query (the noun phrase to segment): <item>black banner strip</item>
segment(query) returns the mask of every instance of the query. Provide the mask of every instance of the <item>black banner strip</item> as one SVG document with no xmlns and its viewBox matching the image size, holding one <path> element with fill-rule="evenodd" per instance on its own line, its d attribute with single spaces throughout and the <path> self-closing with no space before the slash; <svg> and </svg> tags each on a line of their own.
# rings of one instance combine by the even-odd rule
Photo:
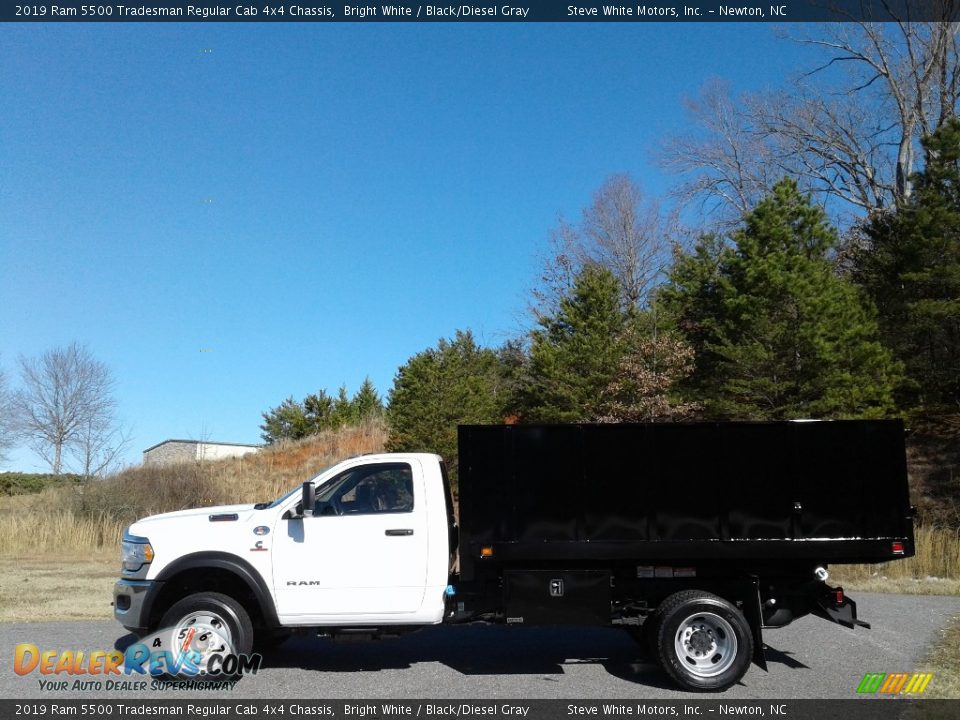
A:
<svg viewBox="0 0 960 720">
<path fill-rule="evenodd" d="M 255 0 L 234 2 L 203 0 L 131 0 L 121 3 L 92 0 L 56 0 L 52 2 L 15 2 L 0 0 L 0 22 L 293 22 L 574 22 L 640 23 L 647 22 L 748 22 L 771 23 L 833 21 L 845 22 L 872 21 L 888 22 L 960 19 L 960 4 L 949 0 L 766 0 L 754 2 L 725 2 L 689 0 L 682 2 L 609 2 L 558 0 L 513 0 L 509 2 L 425 3 L 404 1 L 379 3 L 365 2 L 348 3 L 325 0 Z"/>
</svg>

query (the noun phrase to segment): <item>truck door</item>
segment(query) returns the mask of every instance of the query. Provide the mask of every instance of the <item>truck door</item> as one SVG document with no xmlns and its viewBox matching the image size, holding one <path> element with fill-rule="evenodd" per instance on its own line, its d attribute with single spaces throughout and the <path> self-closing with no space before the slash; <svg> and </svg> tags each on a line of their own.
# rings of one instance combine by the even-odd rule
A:
<svg viewBox="0 0 960 720">
<path fill-rule="evenodd" d="M 317 504 L 314 516 L 281 518 L 276 526 L 273 547 L 274 586 L 278 616 L 346 616 L 412 613 L 420 609 L 424 595 L 427 575 L 427 509 L 425 505 L 424 474 L 417 461 L 358 464 L 339 473 L 317 489 Z"/>
</svg>

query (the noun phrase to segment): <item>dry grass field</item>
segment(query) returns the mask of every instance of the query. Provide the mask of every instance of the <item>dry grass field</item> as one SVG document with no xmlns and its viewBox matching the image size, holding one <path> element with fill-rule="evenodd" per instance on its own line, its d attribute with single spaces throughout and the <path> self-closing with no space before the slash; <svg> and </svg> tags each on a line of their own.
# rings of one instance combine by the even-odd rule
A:
<svg viewBox="0 0 960 720">
<path fill-rule="evenodd" d="M 916 672 L 933 672 L 935 681 L 931 683 L 924 697 L 929 698 L 960 699 L 960 618 L 954 618 L 953 622 L 942 630 L 941 635 L 928 655 L 917 669 Z"/>
<path fill-rule="evenodd" d="M 17 558 L 49 552 L 79 556 L 106 552 L 116 557 L 123 528 L 138 518 L 157 513 L 202 506 L 268 501 L 315 475 L 321 470 L 350 456 L 383 451 L 387 432 L 380 421 L 322 434 L 297 442 L 280 443 L 254 455 L 196 464 L 189 463 L 159 467 L 133 467 L 108 478 L 83 485 L 48 489 L 38 494 L 0 497 L 0 558 Z"/>
<path fill-rule="evenodd" d="M 119 552 L 74 558 L 42 557 L 0 558 L 0 622 L 28 622 L 60 620 L 112 619 L 111 601 L 113 585 L 119 574 Z"/>
<path fill-rule="evenodd" d="M 915 531 L 916 543 L 916 554 L 913 558 L 875 565 L 830 566 L 830 582 L 842 584 L 846 589 L 880 592 L 904 592 L 920 594 L 960 594 L 960 538 L 957 530 L 923 526 L 918 526 Z"/>
</svg>

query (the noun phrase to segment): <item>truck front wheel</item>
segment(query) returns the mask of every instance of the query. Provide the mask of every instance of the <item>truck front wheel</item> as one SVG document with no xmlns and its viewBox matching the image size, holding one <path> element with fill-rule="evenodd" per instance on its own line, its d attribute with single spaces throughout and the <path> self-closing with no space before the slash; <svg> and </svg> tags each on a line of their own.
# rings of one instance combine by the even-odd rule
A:
<svg viewBox="0 0 960 720">
<path fill-rule="evenodd" d="M 737 683 L 747 671 L 753 654 L 753 638 L 749 625 L 741 612 L 727 600 L 703 591 L 691 590 L 676 593 L 666 598 L 657 611 L 658 619 L 651 638 L 659 663 L 673 680 L 686 689 L 696 691 L 722 691 Z"/>
<path fill-rule="evenodd" d="M 173 604 L 163 615 L 160 632 L 168 635 L 171 648 L 175 657 L 179 657 L 186 652 L 192 652 L 189 657 L 192 664 L 206 672 L 216 672 L 216 661 L 210 662 L 216 654 L 221 661 L 227 654 L 250 654 L 253 643 L 253 629 L 249 615 L 241 604 L 228 595 L 214 592 L 202 592 L 190 595 Z"/>
</svg>

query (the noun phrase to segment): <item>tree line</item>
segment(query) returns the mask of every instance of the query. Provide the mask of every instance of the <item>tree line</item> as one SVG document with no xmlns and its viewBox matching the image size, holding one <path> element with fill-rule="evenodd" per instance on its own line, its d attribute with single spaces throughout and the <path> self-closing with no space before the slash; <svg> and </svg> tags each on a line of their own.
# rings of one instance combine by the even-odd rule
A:
<svg viewBox="0 0 960 720">
<path fill-rule="evenodd" d="M 672 195 L 674 213 L 666 213 L 627 176 L 611 176 L 576 223 L 561 221 L 551 234 L 551 247 L 531 296 L 532 330 L 498 348 L 481 349 L 466 330 L 411 358 L 398 372 L 388 398 L 387 416 L 392 450 L 429 449 L 454 458 L 457 422 L 603 422 L 721 419 L 865 418 L 914 413 L 940 414 L 960 412 L 960 120 L 960 47 L 952 2 L 934 3 L 945 15 L 926 22 L 850 22 L 827 27 L 821 37 L 793 39 L 824 52 L 820 64 L 801 72 L 789 91 L 736 96 L 723 81 L 711 82 L 690 106 L 694 130 L 667 139 L 657 159 L 681 178 Z"/>
<path fill-rule="evenodd" d="M 897 211 L 872 215 L 863 226 L 871 248 L 857 253 L 845 271 L 837 266 L 842 237 L 823 209 L 790 178 L 778 181 L 733 231 L 701 234 L 688 248 L 676 244 L 671 258 L 651 248 L 655 236 L 632 225 L 642 216 L 642 195 L 628 177 L 615 176 L 602 186 L 578 224 L 562 224 L 562 243 L 556 243 L 532 298 L 533 328 L 496 348 L 480 347 L 470 330 L 460 330 L 410 358 L 398 369 L 385 406 L 390 450 L 435 451 L 455 464 L 457 424 L 516 422 L 623 422 L 710 419 L 874 418 L 909 412 L 951 413 L 960 407 L 960 122 L 953 118 L 924 142 L 925 168 L 911 177 L 913 192 Z M 265 430 L 282 417 L 317 417 L 319 430 L 344 422 L 361 397 L 377 398 L 364 404 L 379 413 L 384 410 L 368 379 L 351 402 L 342 387 L 335 403 L 322 392 L 297 404 L 290 400 L 266 414 Z M 644 280 L 662 274 L 660 283 Z"/>
<path fill-rule="evenodd" d="M 609 177 L 574 223 L 562 219 L 550 234 L 550 247 L 530 294 L 531 330 L 494 348 L 481 347 L 467 328 L 410 357 L 399 369 L 385 401 L 390 450 L 429 450 L 456 460 L 456 424 L 514 422 L 609 422 L 707 419 L 869 418 L 912 413 L 960 412 L 960 123 L 956 115 L 960 86 L 958 26 L 948 21 L 951 3 L 942 3 L 945 17 L 924 22 L 852 22 L 824 27 L 822 36 L 792 39 L 823 52 L 820 64 L 801 70 L 789 91 L 736 96 L 723 81 L 712 81 L 689 106 L 693 130 L 666 139 L 658 157 L 663 166 L 679 174 L 669 213 L 625 174 Z"/>
<path fill-rule="evenodd" d="M 283 439 L 296 440 L 325 431 L 357 424 L 382 417 L 384 410 L 383 400 L 368 376 L 353 396 L 349 397 L 345 384 L 339 387 L 336 398 L 323 389 L 308 395 L 300 402 L 290 396 L 279 405 L 262 413 L 261 436 L 266 443 L 271 444 Z"/>
<path fill-rule="evenodd" d="M 638 295 L 632 279 L 644 273 L 618 271 L 618 265 L 596 259 L 595 238 L 581 226 L 573 251 L 553 258 L 550 269 L 570 273 L 569 285 L 538 296 L 535 325 L 526 336 L 492 349 L 478 347 L 470 331 L 462 331 L 409 359 L 398 371 L 388 398 L 387 416 L 391 450 L 432 450 L 455 459 L 457 423 L 538 422 L 609 422 L 714 419 L 872 418 L 913 411 L 956 412 L 960 406 L 960 121 L 954 119 L 923 143 L 928 157 L 924 170 L 913 175 L 914 193 L 898 212 L 875 215 L 864 227 L 872 240 L 871 251 L 857 254 L 852 272 L 840 273 L 835 262 L 841 237 L 822 210 L 789 179 L 780 180 L 730 234 L 703 234 L 688 250 L 678 248 L 660 284 Z M 603 187 L 585 217 L 589 217 L 630 181 L 619 176 Z"/>
</svg>

